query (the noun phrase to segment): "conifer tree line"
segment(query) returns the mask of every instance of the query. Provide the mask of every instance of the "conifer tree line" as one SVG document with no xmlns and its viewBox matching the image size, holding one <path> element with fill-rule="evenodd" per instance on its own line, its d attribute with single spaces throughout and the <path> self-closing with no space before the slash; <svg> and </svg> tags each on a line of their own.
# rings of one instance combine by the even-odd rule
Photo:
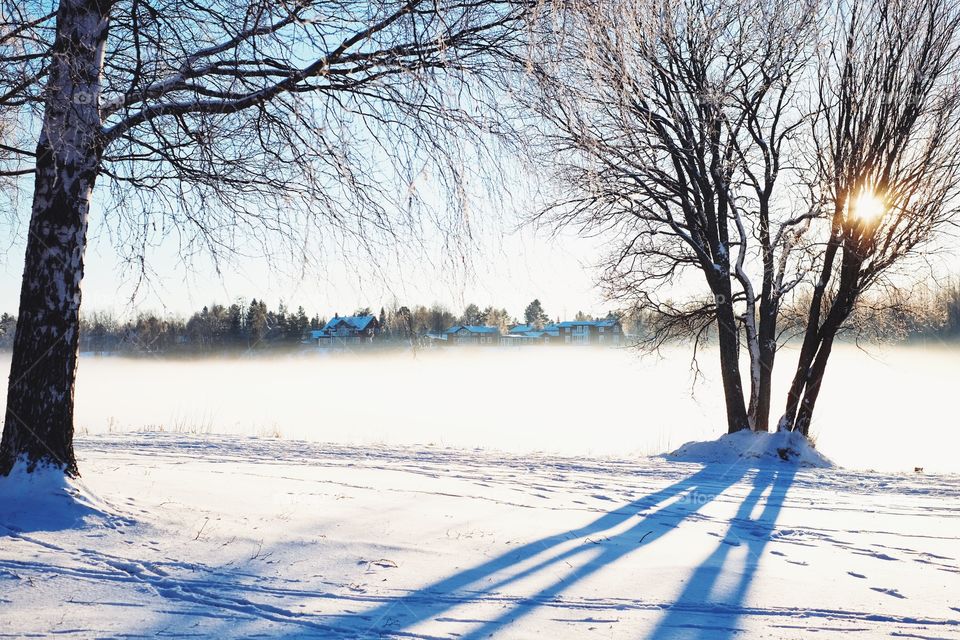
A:
<svg viewBox="0 0 960 640">
<path fill-rule="evenodd" d="M 329 318 L 318 313 L 309 314 L 301 304 L 294 308 L 281 302 L 272 310 L 263 299 L 252 298 L 249 302 L 240 299 L 229 305 L 216 303 L 208 305 L 188 316 L 144 311 L 127 318 L 119 318 L 113 312 L 97 311 L 81 316 L 80 333 L 80 351 L 88 353 L 160 354 L 164 353 L 215 354 L 227 352 L 298 348 L 308 341 L 309 332 L 322 329 Z M 378 312 L 366 306 L 353 310 L 346 315 L 376 315 L 380 329 L 377 341 L 406 343 L 420 341 L 430 334 L 437 335 L 458 324 L 494 326 L 505 333 L 514 325 L 524 323 L 540 327 L 551 321 L 538 299 L 526 306 L 522 316 L 516 317 L 503 308 L 484 307 L 469 303 L 459 315 L 442 304 L 408 306 L 396 304 L 381 307 Z M 0 349 L 12 347 L 17 317 L 4 312 L 0 317 Z M 578 310 L 574 320 L 593 320 L 592 315 Z"/>
<path fill-rule="evenodd" d="M 94 354 L 114 353 L 129 354 L 216 354 L 235 351 L 257 351 L 301 347 L 311 332 L 323 328 L 329 318 L 318 313 L 309 314 L 301 304 L 295 309 L 281 302 L 273 310 L 262 300 L 254 298 L 247 302 L 240 300 L 228 305 L 213 303 L 187 316 L 144 311 L 123 320 L 111 312 L 97 311 L 81 317 L 81 351 Z M 504 333 L 517 324 L 528 324 L 539 328 L 553 321 L 536 298 L 517 316 L 491 305 L 484 308 L 470 302 L 459 315 L 442 304 L 408 306 L 395 304 L 383 307 L 377 312 L 368 307 L 355 309 L 350 315 L 376 315 L 381 329 L 377 341 L 407 344 L 421 341 L 429 334 L 439 334 L 456 324 L 494 326 Z M 960 284 L 951 284 L 936 294 L 930 302 L 908 306 L 887 304 L 865 309 L 862 325 L 872 327 L 874 336 L 885 338 L 921 337 L 951 340 L 960 339 Z M 639 340 L 646 334 L 646 327 L 656 325 L 657 319 L 639 310 L 617 314 L 627 334 Z M 15 334 L 16 316 L 3 312 L 0 316 L 0 349 L 10 349 Z M 594 315 L 578 310 L 571 319 L 579 321 L 596 319 Z"/>
</svg>

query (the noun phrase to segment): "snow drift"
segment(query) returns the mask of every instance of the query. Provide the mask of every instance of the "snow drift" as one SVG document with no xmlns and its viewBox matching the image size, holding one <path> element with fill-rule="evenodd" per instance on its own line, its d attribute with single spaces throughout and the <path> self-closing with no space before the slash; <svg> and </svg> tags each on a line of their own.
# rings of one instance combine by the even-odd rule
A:
<svg viewBox="0 0 960 640">
<path fill-rule="evenodd" d="M 689 442 L 674 451 L 663 456 L 671 460 L 708 464 L 730 464 L 747 463 L 756 464 L 789 462 L 804 467 L 826 468 L 835 466 L 832 462 L 816 450 L 808 439 L 798 432 L 753 432 L 749 430 L 744 430 L 731 434 L 725 434 L 716 440 L 704 442 Z"/>
<path fill-rule="evenodd" d="M 53 531 L 78 528 L 89 525 L 111 524 L 118 518 L 108 510 L 103 503 L 87 491 L 79 481 L 67 477 L 60 468 L 52 467 L 38 467 L 29 473 L 26 461 L 19 461 L 7 477 L 0 477 L 0 525 L 14 532 Z"/>
</svg>

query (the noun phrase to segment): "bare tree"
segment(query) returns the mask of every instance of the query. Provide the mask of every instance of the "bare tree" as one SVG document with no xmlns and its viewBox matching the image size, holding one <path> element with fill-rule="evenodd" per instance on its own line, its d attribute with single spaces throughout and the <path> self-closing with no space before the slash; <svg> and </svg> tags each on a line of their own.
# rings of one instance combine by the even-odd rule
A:
<svg viewBox="0 0 960 640">
<path fill-rule="evenodd" d="M 834 341 L 865 296 L 879 285 L 897 287 L 895 270 L 917 256 L 955 217 L 960 161 L 960 85 L 958 81 L 957 55 L 960 50 L 960 7 L 947 0 L 852 0 L 835 9 L 836 38 L 826 38 L 816 93 L 817 110 L 811 136 L 816 163 L 811 182 L 825 241 L 818 258 L 801 351 L 780 429 L 796 429 L 807 435 Z"/>
<path fill-rule="evenodd" d="M 794 210 L 777 189 L 791 168 L 783 158 L 805 114 L 792 103 L 816 33 L 816 4 L 770 0 L 758 3 L 634 0 L 627 2 L 568 2 L 560 28 L 541 35 L 541 61 L 534 67 L 531 106 L 540 119 L 533 125 L 562 192 L 544 211 L 554 223 L 612 237 L 615 247 L 606 263 L 603 279 L 608 295 L 646 318 L 647 346 L 657 348 L 670 338 L 692 338 L 695 352 L 703 339 L 715 328 L 729 431 L 768 428 L 770 382 L 779 335 L 777 323 L 781 302 L 803 275 L 795 254 L 813 214 Z M 750 400 L 745 400 L 740 367 L 741 346 L 745 341 L 750 359 Z M 673 295 L 678 286 L 691 292 L 687 297 Z"/>
<path fill-rule="evenodd" d="M 437 157 L 455 160 L 464 134 L 498 129 L 485 105 L 493 77 L 523 41 L 524 19 L 534 2 L 526 0 L 305 0 L 294 2 L 267 0 L 64 0 L 25 2 L 16 23 L 42 22 L 55 13 L 54 39 L 34 43 L 45 84 L 34 166 L 33 202 L 0 458 L 0 474 L 7 474 L 17 459 L 62 466 L 68 474 L 78 472 L 73 450 L 73 395 L 77 356 L 81 280 L 91 198 L 98 179 L 105 182 L 112 222 L 136 262 L 159 233 L 178 233 L 184 252 L 203 248 L 216 255 L 228 254 L 244 242 L 264 242 L 276 234 L 300 241 L 312 226 L 321 234 L 328 223 L 363 237 L 369 229 L 391 230 L 390 203 L 411 196 L 398 186 Z M 439 176 L 457 194 L 462 173 L 453 161 Z"/>
</svg>

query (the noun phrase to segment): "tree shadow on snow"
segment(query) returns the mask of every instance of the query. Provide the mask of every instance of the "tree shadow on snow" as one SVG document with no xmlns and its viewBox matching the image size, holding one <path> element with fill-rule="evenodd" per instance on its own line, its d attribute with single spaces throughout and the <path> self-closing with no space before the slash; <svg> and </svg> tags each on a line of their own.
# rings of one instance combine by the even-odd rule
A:
<svg viewBox="0 0 960 640">
<path fill-rule="evenodd" d="M 691 640 L 698 639 L 721 640 L 733 637 L 744 630 L 737 627 L 752 582 L 765 547 L 772 535 L 787 492 L 796 474 L 796 466 L 783 465 L 776 468 L 760 468 L 754 478 L 752 490 L 740 505 L 723 538 L 712 553 L 692 573 L 683 590 L 658 624 L 647 637 L 651 640 Z M 765 493 L 769 494 L 759 515 L 752 517 Z"/>
<path fill-rule="evenodd" d="M 703 468 L 686 479 L 606 513 L 587 525 L 529 542 L 484 563 L 402 596 L 391 599 L 370 610 L 327 618 L 326 622 L 334 629 L 353 628 L 367 637 L 402 635 L 413 626 L 435 619 L 456 607 L 495 598 L 502 607 L 493 619 L 475 621 L 477 626 L 458 637 L 473 640 L 489 637 L 541 606 L 548 605 L 565 591 L 632 552 L 661 538 L 741 479 L 749 468 L 745 465 L 716 465 Z M 500 590 L 525 580 L 547 584 L 528 597 L 512 597 L 502 594 Z M 642 593 L 642 580 L 638 580 L 638 590 Z"/>
<path fill-rule="evenodd" d="M 744 478 L 751 469 L 748 465 L 710 465 L 671 485 L 607 512 L 585 525 L 532 541 L 426 586 L 395 597 L 358 593 L 353 596 L 322 587 L 276 582 L 250 567 L 206 567 L 175 562 L 133 562 L 88 549 L 84 552 L 95 567 L 48 566 L 44 571 L 143 587 L 161 598 L 160 616 L 141 629 L 127 630 L 127 637 L 181 636 L 245 636 L 255 624 L 257 634 L 274 637 L 370 638 L 385 637 L 437 637 L 436 629 L 428 636 L 417 633 L 416 626 L 449 616 L 460 606 L 486 605 L 485 613 L 474 620 L 455 620 L 473 626 L 459 637 L 474 640 L 508 632 L 511 624 L 542 607 L 564 607 L 560 600 L 564 592 L 640 548 L 662 538 Z M 726 638 L 733 635 L 740 606 L 753 579 L 759 557 L 771 533 L 795 470 L 785 464 L 782 470 L 758 469 L 752 486 L 717 549 L 694 571 L 692 578 L 649 637 L 654 638 Z M 302 604 L 315 597 L 340 601 L 347 612 L 327 615 L 308 612 Z M 732 581 L 724 572 L 726 561 L 735 548 L 745 548 L 747 557 L 741 573 L 733 573 L 732 585 L 719 595 L 715 592 Z M 767 490 L 771 492 L 759 517 L 750 518 Z M 644 576 L 636 576 L 637 599 L 644 597 Z M 695 626 L 696 620 L 722 623 L 713 627 Z M 26 570 L 17 563 L 8 563 L 10 571 Z"/>
</svg>

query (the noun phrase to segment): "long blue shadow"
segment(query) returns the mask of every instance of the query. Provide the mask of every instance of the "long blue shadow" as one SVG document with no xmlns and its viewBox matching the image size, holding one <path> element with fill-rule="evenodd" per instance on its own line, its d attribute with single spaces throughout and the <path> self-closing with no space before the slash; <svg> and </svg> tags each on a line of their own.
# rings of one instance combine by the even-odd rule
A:
<svg viewBox="0 0 960 640">
<path fill-rule="evenodd" d="M 743 631 L 737 626 L 742 615 L 744 604 L 759 565 L 763 551 L 772 535 L 788 489 L 797 470 L 790 464 L 776 469 L 762 469 L 757 472 L 751 492 L 741 504 L 724 537 L 713 552 L 693 572 L 684 589 L 659 623 L 647 637 L 652 640 L 726 640 Z M 743 564 L 739 573 L 726 567 L 731 551 L 745 546 L 742 560 Z M 750 517 L 767 490 L 769 490 L 763 509 L 756 518 Z"/>
<path fill-rule="evenodd" d="M 706 467 L 681 481 L 606 513 L 587 525 L 529 542 L 495 558 L 418 590 L 390 600 L 370 610 L 328 618 L 324 621 L 332 628 L 366 629 L 367 633 L 397 634 L 419 623 L 430 620 L 457 606 L 482 601 L 508 586 L 523 579 L 548 577 L 554 580 L 534 595 L 526 598 L 503 598 L 497 603 L 506 606 L 496 618 L 484 621 L 461 638 L 485 638 L 542 605 L 573 585 L 633 551 L 662 537 L 742 478 L 748 467 L 746 466 Z M 638 520 L 626 528 L 604 537 L 605 533 L 631 519 Z M 581 563 L 574 568 L 574 559 Z"/>
<path fill-rule="evenodd" d="M 252 595 L 320 598 L 319 594 L 253 584 L 234 574 L 181 581 L 176 589 L 170 589 L 167 574 L 148 567 L 136 573 L 135 580 L 150 585 L 173 604 L 152 628 L 136 630 L 143 638 L 159 635 L 239 635 L 245 624 L 271 622 L 279 626 L 273 637 L 369 638 L 376 637 L 433 638 L 413 630 L 416 625 L 439 618 L 457 607 L 483 603 L 485 612 L 496 606 L 493 619 L 477 619 L 462 638 L 476 640 L 498 634 L 510 636 L 510 625 L 538 608 L 558 605 L 558 595 L 633 551 L 663 537 L 741 480 L 752 469 L 746 465 L 706 467 L 671 485 L 598 516 L 588 524 L 535 540 L 415 591 L 374 602 L 360 596 L 354 601 L 371 607 L 329 616 L 301 614 L 288 606 L 258 605 Z M 691 581 L 649 637 L 673 640 L 683 637 L 726 639 L 732 637 L 739 613 L 735 607 L 745 599 L 761 553 L 770 536 L 795 470 L 786 465 L 780 470 L 757 470 L 752 490 L 740 505 L 723 543 L 694 573 Z M 749 559 L 735 586 L 719 601 L 710 601 L 732 546 L 725 543 L 746 544 Z M 84 578 L 130 582 L 131 573 L 95 567 L 49 566 L 48 570 Z M 505 588 L 527 578 L 537 583 L 534 595 L 524 597 L 505 592 Z M 5 567 L 13 571 L 29 570 L 32 563 L 17 561 L 0 566 L 0 580 Z M 715 611 L 722 628 L 693 625 Z M 750 517 L 769 486 L 773 488 L 759 517 Z M 188 616 L 203 616 L 202 632 L 194 633 L 198 618 Z M 104 554 L 96 554 L 106 565 L 112 559 Z M 187 610 L 198 603 L 203 611 Z"/>
</svg>

